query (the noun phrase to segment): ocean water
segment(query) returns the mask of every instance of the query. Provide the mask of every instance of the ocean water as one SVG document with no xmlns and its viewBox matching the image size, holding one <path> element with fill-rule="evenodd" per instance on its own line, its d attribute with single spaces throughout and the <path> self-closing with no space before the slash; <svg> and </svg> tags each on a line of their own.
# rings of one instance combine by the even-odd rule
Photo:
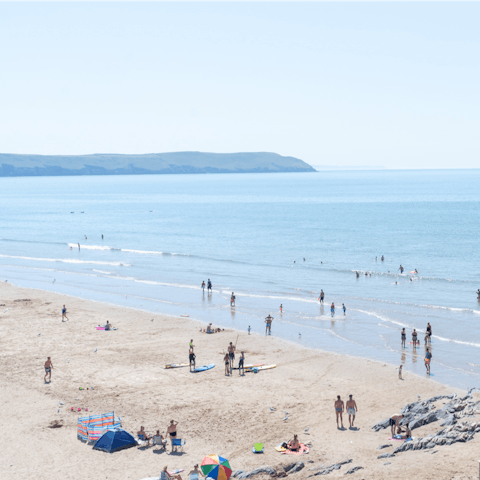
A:
<svg viewBox="0 0 480 480">
<path fill-rule="evenodd" d="M 480 287 L 479 250 L 480 228 L 480 170 L 454 170 L 446 171 L 329 171 L 310 174 L 166 175 L 20 178 L 0 178 L 0 278 L 20 286 L 38 288 L 173 315 L 184 315 L 220 326 L 265 333 L 264 317 L 274 316 L 272 334 L 310 347 L 403 365 L 405 369 L 425 376 L 423 336 L 428 321 L 432 326 L 432 379 L 460 388 L 480 385 L 480 308 L 475 291 Z M 414 350 L 410 343 L 412 329 L 416 327 L 422 344 Z M 214 292 L 204 294 L 199 285 L 211 278 Z M 407 349 L 401 349 L 400 328 L 407 329 Z M 320 288 L 325 291 L 325 307 L 318 304 Z M 236 307 L 229 307 L 230 292 L 236 292 Z M 330 302 L 335 302 L 337 312 L 331 317 Z M 400 264 L 406 268 L 403 276 L 398 270 Z M 347 309 L 346 315 L 340 310 L 343 302 Z"/>
</svg>

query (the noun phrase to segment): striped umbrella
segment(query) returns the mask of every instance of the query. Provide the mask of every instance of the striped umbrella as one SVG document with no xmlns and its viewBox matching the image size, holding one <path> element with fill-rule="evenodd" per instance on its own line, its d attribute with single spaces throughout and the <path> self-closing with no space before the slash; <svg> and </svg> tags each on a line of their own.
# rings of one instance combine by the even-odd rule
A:
<svg viewBox="0 0 480 480">
<path fill-rule="evenodd" d="M 207 455 L 203 460 L 201 464 L 201 469 L 205 477 L 209 477 L 215 480 L 228 480 L 232 473 L 228 460 L 224 458 L 217 455 Z"/>
</svg>

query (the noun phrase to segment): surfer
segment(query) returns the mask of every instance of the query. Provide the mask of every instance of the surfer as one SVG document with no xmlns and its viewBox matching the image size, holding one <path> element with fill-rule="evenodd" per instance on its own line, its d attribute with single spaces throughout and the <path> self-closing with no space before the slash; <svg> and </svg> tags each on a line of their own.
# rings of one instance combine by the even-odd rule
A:
<svg viewBox="0 0 480 480">
<path fill-rule="evenodd" d="M 342 309 L 345 317 L 346 313 L 346 308 L 344 304 L 342 304 Z"/>
<path fill-rule="evenodd" d="M 427 347 L 425 357 L 425 364 L 428 376 L 429 374 L 430 376 L 430 364 L 432 356 L 432 355 L 429 349 Z"/>
<path fill-rule="evenodd" d="M 325 303 L 324 302 L 324 297 L 325 295 L 323 289 L 322 289 L 320 293 L 320 299 L 319 299 L 321 304 Z"/>
<path fill-rule="evenodd" d="M 228 347 L 228 352 L 230 363 L 230 368 L 233 368 L 233 362 L 235 358 L 235 351 L 236 347 L 233 344 L 231 341 Z"/>
<path fill-rule="evenodd" d="M 212 291 L 212 284 L 209 278 L 208 280 L 207 291 L 210 292 Z"/>
<path fill-rule="evenodd" d="M 270 316 L 270 314 L 265 318 L 266 328 L 266 334 L 270 335 L 271 333 L 271 329 L 272 321 L 274 318 Z"/>
<path fill-rule="evenodd" d="M 45 369 L 45 374 L 44 381 L 46 384 L 46 378 L 48 374 L 49 376 L 49 382 L 51 382 L 51 371 L 53 368 L 53 364 L 50 357 L 47 357 L 47 360 L 44 365 Z"/>
<path fill-rule="evenodd" d="M 233 291 L 231 296 L 230 303 L 233 308 L 235 305 L 235 296 Z"/>
<path fill-rule="evenodd" d="M 429 322 L 428 322 L 426 330 L 426 333 L 424 341 L 425 344 L 430 343 L 431 343 L 432 328 Z"/>
<path fill-rule="evenodd" d="M 406 346 L 406 335 L 405 328 L 403 328 L 401 334 L 401 339 L 402 347 L 405 348 Z"/>
<path fill-rule="evenodd" d="M 202 283 L 201 287 L 204 293 L 205 287 L 206 286 L 204 281 L 202 281 Z"/>
<path fill-rule="evenodd" d="M 344 410 L 344 403 L 341 399 L 340 395 L 337 395 L 337 399 L 334 403 L 336 415 L 337 428 L 339 428 L 338 424 L 338 420 L 340 416 L 342 429 L 344 428 L 343 425 L 343 415 L 342 417 Z"/>
<path fill-rule="evenodd" d="M 65 305 L 63 305 L 62 312 L 62 322 L 65 322 L 65 319 L 69 320 L 66 314 L 67 309 L 66 309 Z"/>
<path fill-rule="evenodd" d="M 349 400 L 347 400 L 346 405 L 348 415 L 349 419 L 350 427 L 353 427 L 356 413 L 358 410 L 358 406 L 357 408 L 356 401 L 352 398 L 354 397 L 350 394 L 349 396 Z"/>
<path fill-rule="evenodd" d="M 415 348 L 417 344 L 417 334 L 416 329 L 413 329 L 412 336 L 412 342 L 414 346 Z M 419 341 L 418 344 L 420 345 Z"/>
<path fill-rule="evenodd" d="M 189 357 L 190 371 L 192 371 L 192 363 L 193 365 L 193 369 L 197 368 L 196 367 L 195 356 L 196 358 L 194 351 L 193 338 L 190 342 L 189 349 Z"/>
<path fill-rule="evenodd" d="M 335 306 L 334 302 L 332 302 L 331 307 L 331 316 L 333 317 L 335 314 Z"/>
<path fill-rule="evenodd" d="M 403 274 L 404 270 L 403 266 L 401 264 L 399 268 L 401 274 Z"/>
</svg>

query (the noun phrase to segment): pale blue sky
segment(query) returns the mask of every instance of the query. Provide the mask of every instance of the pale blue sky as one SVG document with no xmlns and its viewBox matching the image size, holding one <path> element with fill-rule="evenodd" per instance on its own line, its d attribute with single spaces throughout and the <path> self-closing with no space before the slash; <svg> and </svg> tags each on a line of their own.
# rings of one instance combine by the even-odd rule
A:
<svg viewBox="0 0 480 480">
<path fill-rule="evenodd" d="M 381 165 L 391 168 L 480 168 L 480 3 L 103 3 L 0 3 L 0 153 L 78 154 L 111 152 L 134 153 L 195 150 L 216 152 L 269 151 L 295 156 L 315 165 Z"/>
</svg>

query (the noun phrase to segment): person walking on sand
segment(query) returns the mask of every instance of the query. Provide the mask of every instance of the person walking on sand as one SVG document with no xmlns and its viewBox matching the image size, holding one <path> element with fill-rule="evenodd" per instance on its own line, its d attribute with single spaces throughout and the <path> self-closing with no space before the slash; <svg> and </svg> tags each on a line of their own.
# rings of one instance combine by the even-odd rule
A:
<svg viewBox="0 0 480 480">
<path fill-rule="evenodd" d="M 337 399 L 334 403 L 336 415 L 337 428 L 339 428 L 338 423 L 339 417 L 341 421 L 341 427 L 344 428 L 343 423 L 343 421 L 344 403 L 341 399 L 340 395 L 337 395 Z"/>
<path fill-rule="evenodd" d="M 177 435 L 177 428 L 178 422 L 174 422 L 174 420 L 171 420 L 170 424 L 167 428 L 167 433 L 170 437 L 172 446 L 173 448 L 173 439 L 175 439 Z"/>
<path fill-rule="evenodd" d="M 225 375 L 228 376 L 230 375 L 230 360 L 229 355 L 227 352 L 224 357 L 225 369 Z"/>
<path fill-rule="evenodd" d="M 192 363 L 193 365 L 193 369 L 197 368 L 196 367 L 195 357 L 196 358 L 194 351 L 193 339 L 192 339 L 189 346 L 189 355 L 190 371 L 192 371 Z"/>
<path fill-rule="evenodd" d="M 49 378 L 48 382 L 50 383 L 51 381 L 51 372 L 53 368 L 53 364 L 50 357 L 47 357 L 47 360 L 44 365 L 45 369 L 45 372 L 44 383 L 47 383 L 46 379 L 48 374 Z"/>
<path fill-rule="evenodd" d="M 415 328 L 414 327 L 412 334 L 412 342 L 415 348 L 417 344 L 418 339 L 417 341 L 417 335 L 418 335 Z M 419 345 L 420 345 L 419 341 L 418 344 Z"/>
<path fill-rule="evenodd" d="M 244 351 L 241 351 L 241 356 L 239 360 L 238 371 L 239 369 L 239 375 L 244 375 L 245 371 L 244 368 L 244 364 L 245 358 Z"/>
<path fill-rule="evenodd" d="M 349 401 L 348 399 L 346 403 L 347 412 L 348 414 L 350 427 L 354 426 L 355 417 L 356 413 L 358 410 L 356 403 L 356 401 L 354 400 L 352 395 L 350 393 L 349 397 Z"/>
<path fill-rule="evenodd" d="M 399 368 L 398 374 L 398 378 L 401 380 L 403 380 L 402 375 L 402 371 L 403 365 L 400 365 Z"/>
<path fill-rule="evenodd" d="M 233 362 L 235 358 L 235 347 L 231 341 L 228 347 L 228 352 L 230 363 L 230 368 L 233 368 Z"/>
<path fill-rule="evenodd" d="M 430 375 L 430 366 L 432 355 L 429 349 L 429 348 L 426 349 L 425 360 L 425 365 L 427 372 L 428 375 Z"/>
<path fill-rule="evenodd" d="M 271 333 L 271 329 L 272 321 L 274 318 L 270 316 L 270 314 L 265 318 L 266 328 L 266 336 L 267 334 L 270 335 Z"/>
<path fill-rule="evenodd" d="M 205 283 L 206 282 L 202 281 L 201 287 L 204 293 L 205 287 Z"/>
<path fill-rule="evenodd" d="M 66 312 L 67 310 L 65 305 L 63 305 L 62 312 L 62 322 L 65 322 L 65 319 L 69 320 L 66 314 Z"/>
<path fill-rule="evenodd" d="M 249 324 L 248 329 L 248 334 L 249 336 L 251 331 L 251 327 Z"/>
<path fill-rule="evenodd" d="M 403 328 L 401 332 L 401 343 L 403 348 L 407 347 L 406 346 L 406 335 L 405 328 Z"/>
<path fill-rule="evenodd" d="M 322 289 L 320 293 L 320 295 L 319 300 L 322 305 L 324 302 L 324 297 L 325 295 L 323 289 Z"/>
</svg>

